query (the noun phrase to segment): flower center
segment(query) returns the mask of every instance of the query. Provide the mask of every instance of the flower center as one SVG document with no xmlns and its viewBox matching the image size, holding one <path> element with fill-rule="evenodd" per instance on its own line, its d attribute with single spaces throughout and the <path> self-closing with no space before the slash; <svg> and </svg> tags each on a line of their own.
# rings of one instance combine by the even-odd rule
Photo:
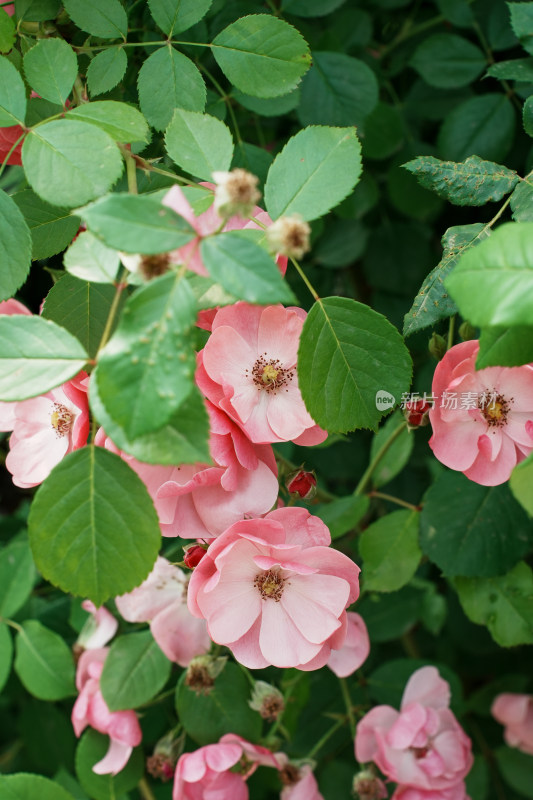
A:
<svg viewBox="0 0 533 800">
<path fill-rule="evenodd" d="M 72 412 L 62 404 L 54 403 L 54 410 L 51 414 L 51 423 L 56 432 L 59 437 L 62 437 L 69 434 L 73 422 L 74 416 Z"/>
<path fill-rule="evenodd" d="M 486 398 L 482 396 L 478 402 L 478 406 L 485 419 L 490 427 L 503 427 L 507 424 L 507 419 L 513 399 L 507 400 L 501 395 L 494 391 Z"/>
<path fill-rule="evenodd" d="M 259 391 L 264 390 L 270 394 L 275 393 L 284 386 L 291 382 L 294 373 L 290 370 L 283 368 L 279 359 L 266 359 L 267 354 L 263 353 L 256 361 L 251 372 L 253 383 L 257 386 Z M 246 370 L 246 374 L 249 375 L 249 370 Z"/>
<path fill-rule="evenodd" d="M 254 584 L 258 589 L 261 595 L 262 599 L 272 599 L 276 602 L 279 602 L 282 596 L 286 579 L 281 576 L 279 569 L 271 569 L 266 572 L 260 573 L 254 578 Z"/>
<path fill-rule="evenodd" d="M 411 748 L 411 749 L 414 754 L 416 759 L 420 759 L 425 757 L 429 751 L 429 747 L 425 746 L 427 747 L 419 747 Z"/>
</svg>

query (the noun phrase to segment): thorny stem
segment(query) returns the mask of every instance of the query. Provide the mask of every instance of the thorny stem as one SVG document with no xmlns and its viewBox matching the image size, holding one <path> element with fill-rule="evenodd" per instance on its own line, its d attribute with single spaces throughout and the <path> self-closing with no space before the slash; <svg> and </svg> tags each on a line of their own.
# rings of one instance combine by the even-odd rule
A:
<svg viewBox="0 0 533 800">
<path fill-rule="evenodd" d="M 348 717 L 352 738 L 353 739 L 355 738 L 356 728 L 356 722 L 354 713 L 352 700 L 349 691 L 346 679 L 344 678 L 339 678 L 339 681 Z"/>
<path fill-rule="evenodd" d="M 374 471 L 388 450 L 405 429 L 407 425 L 406 420 L 398 426 L 384 443 L 375 456 L 364 473 L 355 490 L 353 495 L 362 495 Z"/>
<path fill-rule="evenodd" d="M 368 493 L 368 497 L 373 498 L 382 499 L 396 504 L 397 505 L 401 506 L 413 511 L 420 511 L 422 507 L 410 503 L 394 496 L 384 493 L 377 491 L 373 490 Z"/>
</svg>

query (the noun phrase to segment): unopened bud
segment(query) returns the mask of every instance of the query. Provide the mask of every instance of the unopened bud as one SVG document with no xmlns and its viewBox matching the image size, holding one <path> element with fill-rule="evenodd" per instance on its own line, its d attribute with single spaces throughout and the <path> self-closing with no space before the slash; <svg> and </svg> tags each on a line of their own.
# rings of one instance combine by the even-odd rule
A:
<svg viewBox="0 0 533 800">
<path fill-rule="evenodd" d="M 429 352 L 439 361 L 443 358 L 447 350 L 447 344 L 444 338 L 436 333 L 434 331 L 428 345 Z"/>
<path fill-rule="evenodd" d="M 269 246 L 272 252 L 276 253 L 297 259 L 301 259 L 310 249 L 310 245 L 309 240 L 311 232 L 309 224 L 303 220 L 299 214 L 294 214 L 287 217 L 281 217 L 274 222 L 266 231 L 266 235 Z"/>
<path fill-rule="evenodd" d="M 158 741 L 155 747 L 153 755 L 147 758 L 146 764 L 147 770 L 152 776 L 166 782 L 174 777 L 175 768 L 179 757 L 183 749 L 184 740 L 184 736 L 175 737 L 174 731 L 171 731 Z"/>
<path fill-rule="evenodd" d="M 161 254 L 149 255 L 143 255 L 141 258 L 138 269 L 141 274 L 147 281 L 160 276 L 169 271 L 170 263 L 169 253 L 159 253 Z"/>
<path fill-rule="evenodd" d="M 429 412 L 432 407 L 431 403 L 422 399 L 406 402 L 403 411 L 409 430 L 427 425 L 429 421 Z"/>
<path fill-rule="evenodd" d="M 387 797 L 388 793 L 382 780 L 377 777 L 371 770 L 363 770 L 354 776 L 352 790 L 354 795 L 362 800 L 381 800 Z"/>
<path fill-rule="evenodd" d="M 468 322 L 464 321 L 459 327 L 458 333 L 462 341 L 472 340 L 478 338 L 476 333 L 476 329 Z"/>
<path fill-rule="evenodd" d="M 317 487 L 317 480 L 314 471 L 305 471 L 302 467 L 287 476 L 285 485 L 290 494 L 298 494 L 303 499 L 311 499 L 316 495 Z"/>
<path fill-rule="evenodd" d="M 192 659 L 187 668 L 185 680 L 185 685 L 187 686 L 198 695 L 208 695 L 214 687 L 215 680 L 222 671 L 227 661 L 227 657 L 214 657 L 207 655 L 203 655 Z"/>
<path fill-rule="evenodd" d="M 246 218 L 252 215 L 254 208 L 262 195 L 257 188 L 259 178 L 251 173 L 241 168 L 236 168 L 229 172 L 216 171 L 212 173 L 216 185 L 214 203 L 214 208 L 222 218 L 226 219 L 234 216 L 238 216 Z"/>
<path fill-rule="evenodd" d="M 256 681 L 249 704 L 251 708 L 259 713 L 262 718 L 271 721 L 275 721 L 284 710 L 285 706 L 283 695 L 277 688 L 263 681 Z"/>
<path fill-rule="evenodd" d="M 198 565 L 207 552 L 207 548 L 197 544 L 192 544 L 184 548 L 184 555 L 183 562 L 188 568 L 192 569 Z"/>
</svg>

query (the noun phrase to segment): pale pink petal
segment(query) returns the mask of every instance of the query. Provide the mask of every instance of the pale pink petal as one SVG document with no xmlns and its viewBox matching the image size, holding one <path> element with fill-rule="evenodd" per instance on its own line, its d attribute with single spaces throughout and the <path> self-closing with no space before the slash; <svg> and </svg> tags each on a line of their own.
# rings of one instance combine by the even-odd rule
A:
<svg viewBox="0 0 533 800">
<path fill-rule="evenodd" d="M 282 524 L 285 532 L 285 542 L 288 544 L 299 544 L 307 547 L 320 545 L 325 546 L 331 544 L 331 536 L 329 530 L 320 518 L 311 515 L 307 509 L 299 507 L 289 507 L 277 509 L 269 513 L 267 518 L 278 522 Z"/>
<path fill-rule="evenodd" d="M 419 733 L 424 727 L 426 723 L 427 715 L 426 709 L 420 703 L 416 702 L 408 705 L 389 730 L 387 734 L 387 741 L 394 749 L 406 749 L 412 746 L 415 742 Z M 427 736 L 424 736 L 422 742 L 415 745 L 422 747 L 427 743 Z"/>
<path fill-rule="evenodd" d="M 448 682 L 441 678 L 437 669 L 432 666 L 426 666 L 415 671 L 411 676 L 406 685 L 402 699 L 401 708 L 403 709 L 412 703 L 416 703 L 436 709 L 441 709 L 449 707 L 451 694 Z"/>
<path fill-rule="evenodd" d="M 346 605 L 349 593 L 349 584 L 342 579 L 332 575 L 309 575 L 305 576 L 291 575 L 290 584 L 286 587 L 279 603 L 302 635 L 310 642 L 316 644 L 322 644 L 340 625 L 339 617 Z"/>
<path fill-rule="evenodd" d="M 186 605 L 180 601 L 176 601 L 159 612 L 152 621 L 150 626 L 152 635 L 167 658 L 183 667 L 187 666 L 194 657 L 207 653 L 211 645 L 211 640 L 207 632 L 205 620 L 192 616 Z"/>
<path fill-rule="evenodd" d="M 377 735 L 390 729 L 399 717 L 399 712 L 389 706 L 382 705 L 373 708 L 361 719 L 357 725 L 355 741 L 355 754 L 356 760 L 360 763 L 374 761 L 378 753 L 378 742 Z"/>
<path fill-rule="evenodd" d="M 257 357 L 249 343 L 235 330 L 227 325 L 214 329 L 203 351 L 203 364 L 209 376 L 213 380 L 223 385 L 227 383 L 234 387 L 243 387 L 251 383 L 251 378 L 246 377 L 246 369 L 251 372 Z"/>
<path fill-rule="evenodd" d="M 267 599 L 263 604 L 259 644 L 262 654 L 268 662 L 280 668 L 289 667 L 295 664 L 305 663 L 315 657 L 321 648 L 321 644 L 314 644 L 310 642 L 303 636 L 287 614 L 280 603 Z"/>
<path fill-rule="evenodd" d="M 475 421 L 462 422 L 455 425 L 447 425 L 430 416 L 430 420 L 433 428 L 433 435 L 429 441 L 429 445 L 437 459 L 450 468 L 460 471 L 468 469 L 474 462 L 478 455 L 478 437 L 485 432 L 484 427 L 475 423 Z"/>
<path fill-rule="evenodd" d="M 95 773 L 101 775 L 108 774 L 115 775 L 125 767 L 133 751 L 133 747 L 115 740 L 111 739 L 108 750 L 104 758 L 95 764 L 92 769 Z"/>
<path fill-rule="evenodd" d="M 261 625 L 261 620 L 258 616 L 258 618 L 250 630 L 236 641 L 228 644 L 238 662 L 250 669 L 261 669 L 269 666 L 269 662 L 262 653 L 259 644 L 259 636 Z"/>
<path fill-rule="evenodd" d="M 357 670 L 366 660 L 370 651 L 370 643 L 367 629 L 365 623 L 358 613 L 351 612 L 347 612 L 348 627 L 345 640 L 342 646 L 338 650 L 333 648 L 327 662 L 328 667 L 340 678 L 347 677 Z"/>
<path fill-rule="evenodd" d="M 52 470 L 62 459 L 68 451 L 69 441 L 67 436 L 57 436 L 55 430 L 51 426 L 41 428 L 28 438 L 17 438 L 14 444 L 12 435 L 11 442 L 11 448 L 6 458 L 6 467 L 12 474 L 14 484 L 25 488 L 42 483 Z"/>
<path fill-rule="evenodd" d="M 298 387 L 294 380 L 275 394 L 269 396 L 269 402 L 266 409 L 268 422 L 275 434 L 280 440 L 289 441 L 302 435 L 306 429 L 314 427 L 314 421 L 306 409 Z"/>
<path fill-rule="evenodd" d="M 283 367 L 288 369 L 295 368 L 297 361 L 297 355 L 299 339 L 303 325 L 302 319 L 297 315 L 288 311 L 281 306 L 269 306 L 263 310 L 259 324 L 257 345 L 259 353 L 266 353 L 268 358 L 278 359 Z"/>
<path fill-rule="evenodd" d="M 257 342 L 259 326 L 263 308 L 243 302 L 238 302 L 236 304 L 219 309 L 213 323 L 213 331 L 222 326 L 229 326 L 235 329 L 250 346 L 255 353 L 258 353 L 258 347 Z"/>
<path fill-rule="evenodd" d="M 482 485 L 491 486 L 496 486 L 508 480 L 514 467 L 516 466 L 518 459 L 516 447 L 512 440 L 506 436 L 502 436 L 502 446 L 496 459 L 492 461 L 487 458 L 483 452 L 480 452 L 478 456 L 470 468 L 465 470 L 464 474 L 471 480 Z"/>
<path fill-rule="evenodd" d="M 117 608 L 122 617 L 130 622 L 143 622 L 152 620 L 159 613 L 177 600 L 183 603 L 186 584 L 186 577 L 181 569 L 173 565 L 162 557 L 158 557 L 151 572 L 142 584 L 131 592 L 115 598 Z"/>
</svg>

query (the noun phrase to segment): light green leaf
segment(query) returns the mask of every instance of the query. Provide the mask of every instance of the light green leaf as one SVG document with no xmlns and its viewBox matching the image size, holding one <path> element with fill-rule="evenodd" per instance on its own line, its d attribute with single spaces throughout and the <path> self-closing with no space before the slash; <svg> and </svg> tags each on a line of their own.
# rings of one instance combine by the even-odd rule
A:
<svg viewBox="0 0 533 800">
<path fill-rule="evenodd" d="M 425 81 L 432 86 L 446 89 L 467 86 L 479 76 L 486 66 L 486 59 L 481 49 L 468 40 L 455 34 L 443 33 L 433 35 L 425 39 L 416 49 L 410 63 Z"/>
<path fill-rule="evenodd" d="M 493 752 L 499 769 L 508 785 L 518 792 L 522 796 L 529 798 L 533 798 L 533 784 L 530 777 L 533 773 L 533 755 L 521 751 L 515 747 L 500 747 Z"/>
<path fill-rule="evenodd" d="M 272 258 L 248 233 L 257 233 L 245 231 L 231 231 L 203 239 L 200 246 L 202 260 L 211 277 L 233 296 L 251 303 L 263 305 L 274 303 L 296 303 L 296 299 Z"/>
<path fill-rule="evenodd" d="M 481 223 L 476 223 L 468 225 L 455 226 L 448 229 L 442 238 L 443 256 L 438 265 L 432 270 L 424 281 L 417 295 L 409 312 L 405 315 L 403 332 L 406 337 L 433 324 L 440 319 L 445 318 L 457 313 L 457 308 L 453 300 L 449 296 L 444 280 L 455 266 L 462 254 L 472 247 L 478 244 L 489 235 L 489 228 Z"/>
<path fill-rule="evenodd" d="M 359 541 L 359 551 L 363 560 L 364 591 L 375 591 L 390 592 L 398 590 L 408 583 L 416 571 L 422 555 L 418 542 L 419 512 L 406 510 L 401 510 L 390 513 L 373 523 L 362 532 Z"/>
<path fill-rule="evenodd" d="M 191 241 L 197 235 L 187 221 L 171 209 L 150 196 L 118 193 L 106 196 L 83 208 L 78 209 L 78 213 L 86 223 L 92 233 L 109 246 L 128 253 L 156 254 L 179 248 Z"/>
<path fill-rule="evenodd" d="M 76 691 L 74 681 L 74 663 L 70 649 L 61 637 L 35 620 L 30 620 L 23 623 L 22 628 L 17 634 L 16 643 L 15 671 L 26 689 L 37 698 L 44 700 L 57 700 L 74 695 Z"/>
<path fill-rule="evenodd" d="M 488 202 L 500 200 L 513 189 L 519 179 L 515 171 L 494 163 L 472 156 L 461 163 L 442 161 L 431 156 L 420 156 L 402 166 L 415 175 L 421 185 L 435 192 L 440 196 L 458 205 L 480 206 Z"/>
<path fill-rule="evenodd" d="M 303 125 L 321 124 L 339 126 L 361 125 L 377 105 L 379 93 L 378 82 L 374 72 L 362 61 L 344 53 L 334 52 L 322 52 L 312 51 L 313 63 L 302 83 L 298 116 Z"/>
<path fill-rule="evenodd" d="M 27 179 L 36 193 L 46 201 L 59 206 L 73 207 L 87 202 L 106 193 L 119 177 L 124 167 L 120 152 L 112 138 L 94 125 L 76 120 L 61 119 L 48 122 L 32 130 L 25 139 L 22 151 L 22 159 Z"/>
<path fill-rule="evenodd" d="M 530 299 L 533 288 L 533 223 L 507 223 L 497 228 L 489 239 L 463 255 L 452 273 L 446 280 L 446 286 L 455 300 L 463 317 L 476 326 L 533 325 L 533 309 Z"/>
<path fill-rule="evenodd" d="M 533 222 L 533 185 L 528 175 L 524 180 L 519 183 L 514 190 L 511 196 L 510 202 L 513 219 L 518 222 Z"/>
<path fill-rule="evenodd" d="M 6 57 L 0 56 L 0 127 L 10 127 L 16 125 L 23 125 L 25 117 L 27 104 L 24 83 L 19 73 L 12 63 Z"/>
<path fill-rule="evenodd" d="M 517 3 L 509 2 L 506 4 L 510 12 L 511 22 L 511 27 L 526 51 L 533 54 L 533 4 L 530 2 Z"/>
<path fill-rule="evenodd" d="M 319 517 L 326 524 L 330 531 L 332 540 L 339 538 L 349 531 L 353 529 L 364 516 L 369 508 L 370 502 L 369 498 L 365 495 L 351 495 L 334 500 L 329 503 L 313 507 L 313 514 Z"/>
<path fill-rule="evenodd" d="M 15 315 L 0 317 L 0 400 L 10 401 L 27 399 L 44 393 L 73 377 L 86 363 L 88 356 L 80 342 L 65 330 L 52 322 L 37 316 Z"/>
<path fill-rule="evenodd" d="M 2 268 L 0 272 L 0 300 L 12 298 L 16 291 L 25 281 L 31 265 L 31 235 L 23 215 L 14 200 L 4 192 L 0 190 L 0 261 Z"/>
<path fill-rule="evenodd" d="M 164 686 L 170 674 L 171 663 L 163 653 L 149 630 L 121 636 L 112 643 L 101 677 L 100 686 L 105 701 L 111 711 L 134 709 L 150 701 Z"/>
<path fill-rule="evenodd" d="M 230 167 L 233 155 L 233 141 L 230 131 L 223 122 L 209 115 L 177 108 L 165 133 L 165 142 L 167 151 L 176 164 L 195 176 L 205 180 L 212 180 L 212 172 L 216 170 L 227 171 Z"/>
<path fill-rule="evenodd" d="M 65 591 L 75 595 L 90 598 L 98 607 L 110 597 L 129 592 L 147 577 L 156 559 L 160 543 L 158 518 L 146 487 L 133 470 L 119 457 L 101 447 L 88 446 L 68 454 L 52 471 L 35 495 L 29 518 L 30 542 L 37 566 L 45 578 Z"/>
<path fill-rule="evenodd" d="M 372 474 L 372 483 L 376 488 L 384 485 L 394 478 L 405 466 L 409 460 L 414 446 L 414 437 L 405 425 L 404 430 L 398 436 L 378 463 Z M 378 453 L 400 425 L 404 424 L 404 417 L 400 411 L 391 416 L 379 430 L 374 437 L 371 444 L 371 460 L 375 459 Z"/>
<path fill-rule="evenodd" d="M 142 66 L 139 73 L 138 80 L 139 103 L 143 113 L 153 127 L 162 131 L 167 127 L 176 108 L 182 108 L 189 111 L 203 112 L 206 101 L 206 90 L 204 81 L 198 69 L 189 58 L 168 45 L 152 53 Z"/>
<path fill-rule="evenodd" d="M 67 119 L 75 118 L 95 125 L 108 134 L 113 140 L 127 143 L 136 142 L 149 142 L 149 129 L 143 115 L 134 107 L 123 103 L 109 100 L 107 101 L 95 101 L 83 104 L 68 111 Z"/>
<path fill-rule="evenodd" d="M 193 295 L 187 283 L 172 273 L 158 278 L 136 291 L 126 304 L 117 330 L 100 354 L 97 368 L 99 397 L 110 417 L 122 428 L 129 440 L 161 429 L 170 419 L 192 390 L 196 361 L 191 341 L 191 333 L 196 321 L 196 307 Z"/>
<path fill-rule="evenodd" d="M 298 372 L 299 386 L 308 411 L 318 424 L 330 432 L 345 432 L 363 427 L 375 429 L 383 413 L 393 407 L 410 383 L 412 368 L 410 356 L 398 331 L 387 319 L 367 306 L 348 298 L 330 297 L 315 303 L 308 315 L 301 334 L 298 356 Z M 382 396 L 389 400 L 389 406 L 379 402 Z"/>
<path fill-rule="evenodd" d="M 128 28 L 128 24 L 126 12 L 119 0 L 63 0 L 63 4 L 72 21 L 82 30 L 100 38 L 108 39 L 121 38 L 126 39 Z"/>
<path fill-rule="evenodd" d="M 2 691 L 11 671 L 13 651 L 13 645 L 10 630 L 6 623 L 0 621 L 0 692 Z"/>
<path fill-rule="evenodd" d="M 443 159 L 459 162 L 474 154 L 484 159 L 499 162 L 503 160 L 512 146 L 515 127 L 515 112 L 509 99 L 504 94 L 488 93 L 473 97 L 456 106 L 446 119 L 440 130 L 438 141 L 440 155 Z"/>
<path fill-rule="evenodd" d="M 488 578 L 455 578 L 453 582 L 466 615 L 475 623 L 487 626 L 494 640 L 502 647 L 510 647 L 521 644 L 533 644 L 533 572 L 527 564 L 521 562 L 504 576 Z"/>
<path fill-rule="evenodd" d="M 19 774 L 0 775 L 0 793 L 3 800 L 42 800 L 74 800 L 73 796 L 58 784 L 44 777 L 34 774 L 17 773 Z"/>
<path fill-rule="evenodd" d="M 91 232 L 84 231 L 76 239 L 67 250 L 64 256 L 64 267 L 71 274 L 82 280 L 91 281 L 97 283 L 112 283 L 116 280 L 120 259 L 117 251 L 108 247 L 97 239 Z"/>
<path fill-rule="evenodd" d="M 0 11 L 0 53 L 7 53 L 12 49 L 16 36 L 16 31 L 13 19 L 8 15 L 3 7 Z"/>
<path fill-rule="evenodd" d="M 337 128 L 321 126 L 312 126 L 301 131 L 290 139 L 284 148 L 276 157 L 269 171 L 265 187 L 265 203 L 270 216 L 275 219 L 282 215 L 300 214 L 305 220 L 312 220 L 325 214 L 344 199 L 353 189 L 361 175 L 361 148 L 354 128 Z"/>
<path fill-rule="evenodd" d="M 92 97 L 109 91 L 115 87 L 122 79 L 126 71 L 128 61 L 127 58 L 126 50 L 120 47 L 114 47 L 97 53 L 92 59 L 87 70 L 87 81 L 89 92 Z"/>
<path fill-rule="evenodd" d="M 533 456 L 530 454 L 527 458 L 516 466 L 513 470 L 511 474 L 509 486 L 515 498 L 527 512 L 531 518 L 533 515 L 533 496 L 531 492 L 531 482 L 533 478 Z"/>
<path fill-rule="evenodd" d="M 61 6 L 60 0 L 15 0 L 15 12 L 18 20 L 43 22 L 43 21 L 55 19 L 60 10 Z"/>
<path fill-rule="evenodd" d="M 503 366 L 510 367 L 519 366 L 533 362 L 533 327 L 516 326 L 512 327 L 486 327 L 481 331 L 480 340 L 480 347 L 476 361 L 476 369 L 482 369 L 491 366 Z"/>
<path fill-rule="evenodd" d="M 170 39 L 173 35 L 186 30 L 195 24 L 204 17 L 212 4 L 212 0 L 148 0 L 148 4 L 153 18 L 157 24 Z"/>
<path fill-rule="evenodd" d="M 306 42 L 298 31 L 286 22 L 276 17 L 265 14 L 255 14 L 237 19 L 214 38 L 212 45 L 212 52 L 225 75 L 236 87 L 245 93 L 258 97 L 268 98 L 286 94 L 294 89 L 310 66 L 311 58 Z"/>
<path fill-rule="evenodd" d="M 144 776 L 145 760 L 141 748 L 135 748 L 126 765 L 118 774 L 114 775 L 108 773 L 100 775 L 93 771 L 93 766 L 104 758 L 109 748 L 109 737 L 90 729 L 84 732 L 77 747 L 75 759 L 76 773 L 82 787 L 88 794 L 92 800 L 125 800 L 130 796 L 123 793 L 133 790 Z"/>
<path fill-rule="evenodd" d="M 214 281 L 210 278 L 194 274 L 190 274 L 187 279 L 195 297 L 198 310 L 211 309 L 220 306 L 230 305 L 237 302 L 237 298 L 225 291 L 220 284 Z"/>
<path fill-rule="evenodd" d="M 16 540 L 3 547 L 0 553 L 0 617 L 9 618 L 15 615 L 28 599 L 32 591 L 36 576 L 36 572 L 28 542 L 24 540 Z"/>
<path fill-rule="evenodd" d="M 73 50 L 63 39 L 58 38 L 40 39 L 36 45 L 29 50 L 24 57 L 24 72 L 27 80 L 32 89 L 42 98 L 58 105 L 64 105 L 70 93 L 78 72 L 77 57 Z"/>
<path fill-rule="evenodd" d="M 45 259 L 62 251 L 73 239 L 79 228 L 80 220 L 66 209 L 62 209 L 51 205 L 42 200 L 30 189 L 24 189 L 11 197 L 22 213 L 30 230 L 32 241 L 32 259 Z"/>
</svg>

